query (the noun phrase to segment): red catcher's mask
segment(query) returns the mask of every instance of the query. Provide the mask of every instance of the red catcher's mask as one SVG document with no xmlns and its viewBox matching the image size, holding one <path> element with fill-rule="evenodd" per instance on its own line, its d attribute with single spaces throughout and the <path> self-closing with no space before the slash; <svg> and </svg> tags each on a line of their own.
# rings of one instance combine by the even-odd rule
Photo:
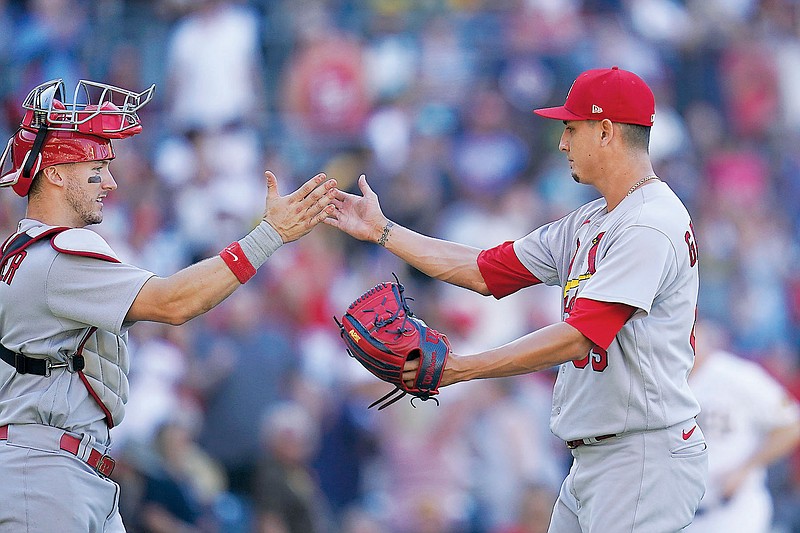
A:
<svg viewBox="0 0 800 533">
<path fill-rule="evenodd" d="M 125 138 L 141 132 L 142 128 L 137 111 L 151 100 L 155 89 L 154 85 L 141 93 L 136 93 L 101 83 L 82 80 L 77 84 L 72 103 L 63 103 L 64 88 L 63 81 L 59 79 L 42 84 L 31 91 L 22 104 L 26 111 L 17 133 L 10 139 L 0 159 L 0 187 L 11 186 L 16 193 L 23 197 L 27 195 L 34 177 L 39 170 L 58 164 L 114 159 L 114 155 L 111 140 Z M 11 170 L 3 172 L 9 157 L 11 165 Z"/>
</svg>

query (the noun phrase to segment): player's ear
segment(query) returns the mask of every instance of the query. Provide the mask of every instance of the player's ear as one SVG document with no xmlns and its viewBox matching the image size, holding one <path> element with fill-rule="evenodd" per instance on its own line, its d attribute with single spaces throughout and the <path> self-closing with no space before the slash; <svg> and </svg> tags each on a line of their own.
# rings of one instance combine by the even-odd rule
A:
<svg viewBox="0 0 800 533">
<path fill-rule="evenodd" d="M 41 170 L 41 178 L 48 182 L 60 187 L 64 185 L 65 178 L 61 169 L 60 170 L 60 165 L 54 165 L 45 168 Z"/>
<path fill-rule="evenodd" d="M 602 119 L 599 124 L 599 130 L 600 140 L 603 145 L 607 145 L 614 136 L 614 125 L 611 120 L 607 119 Z"/>
</svg>

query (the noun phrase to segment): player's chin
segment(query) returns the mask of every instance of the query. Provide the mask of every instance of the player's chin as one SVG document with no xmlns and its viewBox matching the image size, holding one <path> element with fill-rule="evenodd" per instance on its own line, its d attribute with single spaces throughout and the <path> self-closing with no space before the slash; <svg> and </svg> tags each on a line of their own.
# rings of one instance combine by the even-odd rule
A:
<svg viewBox="0 0 800 533">
<path fill-rule="evenodd" d="M 99 224 L 103 221 L 103 215 L 102 210 L 99 210 L 88 214 L 84 217 L 84 221 L 86 225 L 90 225 Z"/>
</svg>

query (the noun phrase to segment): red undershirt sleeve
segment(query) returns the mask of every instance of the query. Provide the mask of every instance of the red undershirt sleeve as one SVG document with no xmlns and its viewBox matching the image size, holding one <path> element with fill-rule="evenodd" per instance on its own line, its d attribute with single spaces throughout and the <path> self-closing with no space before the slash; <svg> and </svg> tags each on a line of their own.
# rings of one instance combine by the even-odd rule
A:
<svg viewBox="0 0 800 533">
<path fill-rule="evenodd" d="M 519 260 L 513 247 L 513 241 L 508 241 L 493 248 L 481 251 L 477 260 L 478 267 L 490 292 L 495 298 L 499 299 L 509 295 L 522 288 L 541 283 Z"/>
<path fill-rule="evenodd" d="M 622 303 L 598 301 L 581 297 L 577 298 L 568 318 L 564 321 L 575 328 L 598 346 L 607 350 L 617 334 L 638 308 Z"/>
</svg>

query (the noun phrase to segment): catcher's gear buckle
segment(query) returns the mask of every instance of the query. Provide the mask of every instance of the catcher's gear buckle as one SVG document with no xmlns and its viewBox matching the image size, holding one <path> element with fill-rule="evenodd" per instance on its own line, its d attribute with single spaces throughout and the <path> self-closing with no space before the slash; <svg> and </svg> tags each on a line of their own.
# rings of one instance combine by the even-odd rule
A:
<svg viewBox="0 0 800 533">
<path fill-rule="evenodd" d="M 53 369 L 64 368 L 70 366 L 65 362 L 54 363 L 48 359 L 45 364 L 45 372 L 44 377 L 50 377 Z"/>
<path fill-rule="evenodd" d="M 67 367 L 70 373 L 78 372 L 83 370 L 85 366 L 85 359 L 83 355 L 76 353 L 68 356 L 67 359 Z"/>
<path fill-rule="evenodd" d="M 83 370 L 85 366 L 85 360 L 83 355 L 76 354 L 68 355 L 65 362 L 59 362 L 55 363 L 48 359 L 46 360 L 45 367 L 45 377 L 50 377 L 53 369 L 67 368 L 68 372 L 73 373 Z"/>
</svg>

